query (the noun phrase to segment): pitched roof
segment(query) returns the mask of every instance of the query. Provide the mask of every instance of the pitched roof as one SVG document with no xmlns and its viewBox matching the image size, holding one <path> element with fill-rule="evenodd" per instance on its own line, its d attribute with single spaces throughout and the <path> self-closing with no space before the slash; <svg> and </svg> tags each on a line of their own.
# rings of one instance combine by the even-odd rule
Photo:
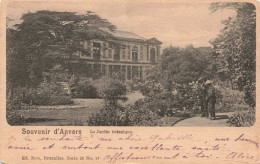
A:
<svg viewBox="0 0 260 164">
<path fill-rule="evenodd" d="M 131 32 L 123 31 L 114 31 L 113 34 L 115 37 L 123 38 L 132 39 L 146 40 L 146 39 L 135 34 Z"/>
<path fill-rule="evenodd" d="M 130 40 L 136 40 L 136 41 L 138 40 L 144 42 L 155 44 L 162 44 L 162 42 L 161 42 L 157 39 L 155 38 L 147 39 L 138 35 L 135 34 L 131 32 L 125 31 L 118 31 L 120 30 L 113 31 L 113 32 L 105 28 L 100 29 L 111 34 L 115 37 L 118 38 Z"/>
<path fill-rule="evenodd" d="M 162 44 L 162 42 L 155 38 L 150 38 L 152 39 L 148 39 L 147 42 L 150 43 L 158 44 Z"/>
</svg>

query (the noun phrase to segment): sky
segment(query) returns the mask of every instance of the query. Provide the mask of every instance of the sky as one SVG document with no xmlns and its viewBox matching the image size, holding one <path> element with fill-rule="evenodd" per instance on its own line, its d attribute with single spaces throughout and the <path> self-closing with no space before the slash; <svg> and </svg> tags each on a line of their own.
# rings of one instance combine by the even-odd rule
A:
<svg viewBox="0 0 260 164">
<path fill-rule="evenodd" d="M 13 23 L 19 23 L 21 15 L 28 12 L 35 12 L 39 10 L 63 11 L 84 13 L 86 11 L 93 11 L 102 18 L 106 19 L 117 27 L 118 30 L 125 31 L 130 31 L 138 35 L 148 39 L 154 37 L 163 42 L 162 47 L 173 46 L 185 47 L 187 45 L 191 44 L 195 47 L 210 46 L 209 41 L 215 38 L 223 27 L 221 21 L 235 14 L 235 12 L 231 10 L 225 10 L 212 13 L 209 9 L 210 3 L 208 2 L 186 2 L 162 1 L 144 0 L 140 1 L 134 0 L 100 0 L 96 1 L 92 0 L 88 0 L 83 2 L 39 2 L 12 2 L 8 4 L 7 13 L 8 17 L 14 20 Z"/>
</svg>

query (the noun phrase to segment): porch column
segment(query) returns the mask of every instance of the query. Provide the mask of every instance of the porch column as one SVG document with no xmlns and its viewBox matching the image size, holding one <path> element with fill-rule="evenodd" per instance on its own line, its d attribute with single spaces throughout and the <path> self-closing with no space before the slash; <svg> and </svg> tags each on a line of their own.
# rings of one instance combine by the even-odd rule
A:
<svg viewBox="0 0 260 164">
<path fill-rule="evenodd" d="M 146 70 L 146 66 L 143 66 L 143 79 L 147 78 L 146 77 L 146 73 L 145 75 Z"/>
<path fill-rule="evenodd" d="M 105 66 L 106 72 L 106 76 L 109 76 L 109 65 L 105 65 L 106 67 Z"/>
<path fill-rule="evenodd" d="M 102 76 L 103 75 L 102 64 L 100 64 L 100 75 Z"/>
<path fill-rule="evenodd" d="M 140 78 L 140 66 L 137 66 L 138 70 L 138 78 Z"/>
<path fill-rule="evenodd" d="M 114 65 L 112 65 L 112 77 L 114 73 Z"/>
<path fill-rule="evenodd" d="M 131 64 L 131 75 L 130 79 L 134 78 L 133 77 L 133 68 Z"/>
<path fill-rule="evenodd" d="M 127 65 L 125 65 L 125 78 L 127 81 Z"/>
<path fill-rule="evenodd" d="M 75 73 L 75 67 L 73 63 L 72 65 L 72 75 L 76 74 Z"/>
</svg>

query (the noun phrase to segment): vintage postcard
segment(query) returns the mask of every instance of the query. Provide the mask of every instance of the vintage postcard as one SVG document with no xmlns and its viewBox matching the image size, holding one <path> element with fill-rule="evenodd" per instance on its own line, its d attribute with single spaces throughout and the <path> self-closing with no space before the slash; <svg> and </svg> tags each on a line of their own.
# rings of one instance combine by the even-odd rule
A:
<svg viewBox="0 0 260 164">
<path fill-rule="evenodd" d="M 238 163 L 255 164 L 260 163 L 260 153 L 259 98 L 259 32 L 259 2 L 253 0 L 225 1 L 201 1 L 187 0 L 183 1 L 167 0 L 84 0 L 72 1 L 64 0 L 54 1 L 44 0 L 18 1 L 5 0 L 1 1 L 0 49 L 0 80 L 1 84 L 0 123 L 0 163 L 12 164 L 57 163 L 207 163 Z"/>
</svg>

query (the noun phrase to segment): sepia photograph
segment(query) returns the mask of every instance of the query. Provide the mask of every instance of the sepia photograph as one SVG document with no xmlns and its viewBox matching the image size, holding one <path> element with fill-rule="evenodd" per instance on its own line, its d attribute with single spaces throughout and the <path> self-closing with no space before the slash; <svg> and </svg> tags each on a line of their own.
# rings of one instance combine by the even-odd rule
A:
<svg viewBox="0 0 260 164">
<path fill-rule="evenodd" d="M 249 127 L 253 126 L 256 120 L 255 114 L 256 108 L 256 8 L 254 4 L 247 2 L 182 2 L 160 1 L 104 1 L 97 3 L 66 2 L 36 1 L 14 1 L 8 3 L 6 17 L 6 118 L 9 125 L 14 126 L 118 126 L 165 127 Z"/>
</svg>

